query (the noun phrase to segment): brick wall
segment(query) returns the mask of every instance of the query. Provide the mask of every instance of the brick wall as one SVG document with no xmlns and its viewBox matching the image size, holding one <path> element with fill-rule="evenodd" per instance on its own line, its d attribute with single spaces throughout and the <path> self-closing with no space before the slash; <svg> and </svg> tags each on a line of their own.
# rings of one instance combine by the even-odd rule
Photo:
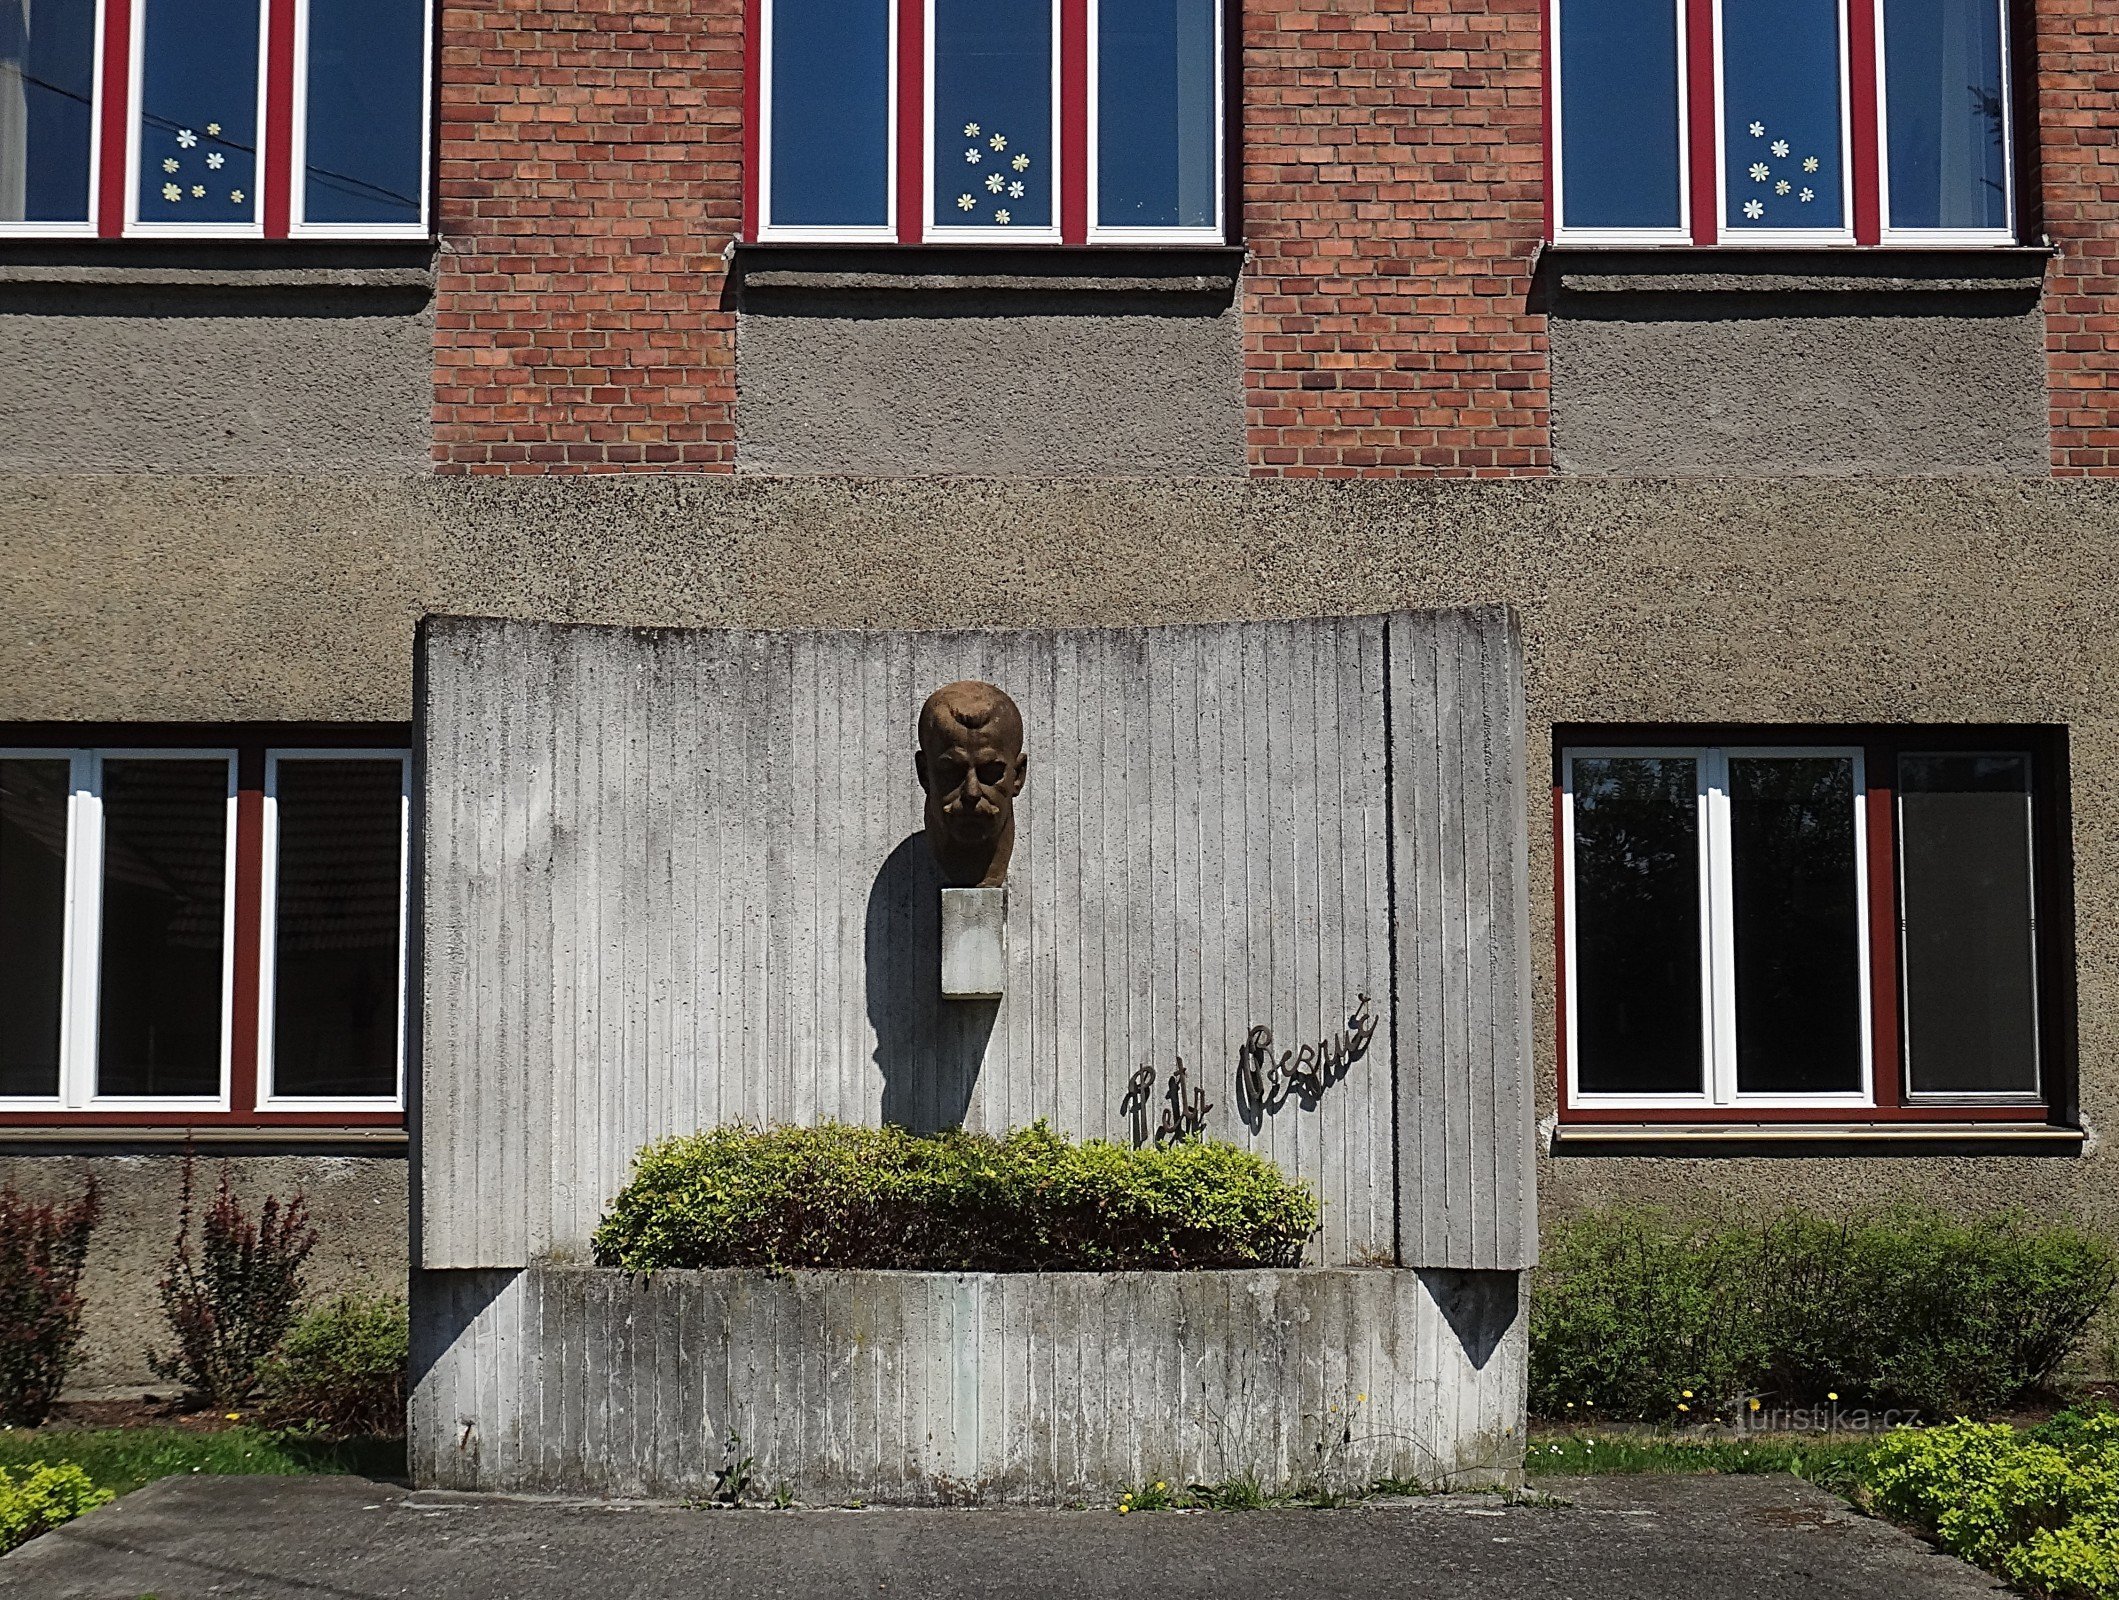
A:
<svg viewBox="0 0 2119 1600">
<path fill-rule="evenodd" d="M 2043 227 L 2061 254 L 2048 276 L 2046 306 L 2053 470 L 2062 476 L 2119 475 L 2119 8 L 2110 0 L 2036 0 L 2036 30 L 2039 184 Z"/>
<path fill-rule="evenodd" d="M 1538 0 L 1279 0 L 1246 8 L 1242 166 L 1246 238 L 1255 255 L 1247 283 L 1245 349 L 1249 453 L 1253 473 L 1272 476 L 1535 475 L 1549 471 L 1545 319 L 1528 311 L 1531 263 L 1542 229 L 1541 17 Z"/>
<path fill-rule="evenodd" d="M 439 223 L 434 460 L 439 471 L 473 473 L 733 469 L 734 313 L 723 308 L 722 252 L 740 219 L 742 51 L 741 0 L 503 0 L 444 8 L 439 66 Z"/>
</svg>

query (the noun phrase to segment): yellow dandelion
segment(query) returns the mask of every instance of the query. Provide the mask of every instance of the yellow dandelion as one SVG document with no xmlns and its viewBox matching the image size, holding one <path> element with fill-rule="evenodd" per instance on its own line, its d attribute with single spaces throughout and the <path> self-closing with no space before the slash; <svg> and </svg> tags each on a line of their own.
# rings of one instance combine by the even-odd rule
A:
<svg viewBox="0 0 2119 1600">
<path fill-rule="evenodd" d="M 1832 1391 L 1827 1393 L 1827 1399 L 1836 1402 L 1840 1397 L 1836 1391 Z"/>
<path fill-rule="evenodd" d="M 1361 1404 L 1365 1404 L 1367 1398 L 1365 1393 L 1359 1393 L 1357 1396 L 1357 1403 Z"/>
<path fill-rule="evenodd" d="M 1156 1491 L 1160 1492 L 1166 1490 L 1166 1483 L 1163 1481 L 1157 1481 L 1154 1486 Z"/>
<path fill-rule="evenodd" d="M 1682 1412 L 1689 1412 L 1690 1407 L 1682 1402 L 1678 1404 L 1677 1409 Z"/>
<path fill-rule="evenodd" d="M 1123 1515 L 1128 1514 L 1131 1508 L 1126 1503 L 1121 1503 L 1118 1508 L 1118 1514 Z"/>
<path fill-rule="evenodd" d="M 1755 1413 L 1761 1409 L 1761 1402 L 1757 1398 L 1753 1398 L 1748 1401 L 1749 1410 Z"/>
<path fill-rule="evenodd" d="M 1693 1392 L 1689 1389 L 1681 1391 L 1682 1398 L 1688 1399 L 1693 1398 Z"/>
<path fill-rule="evenodd" d="M 230 1412 L 225 1415 L 225 1420 L 235 1422 L 241 1420 L 241 1416 L 239 1412 Z"/>
</svg>

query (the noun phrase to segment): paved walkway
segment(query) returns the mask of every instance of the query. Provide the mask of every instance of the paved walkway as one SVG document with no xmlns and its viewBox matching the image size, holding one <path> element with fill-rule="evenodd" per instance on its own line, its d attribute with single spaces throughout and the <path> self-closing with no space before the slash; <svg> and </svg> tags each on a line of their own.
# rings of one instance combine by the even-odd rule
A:
<svg viewBox="0 0 2119 1600">
<path fill-rule="evenodd" d="M 1612 1478 L 1544 1482 L 1565 1504 L 1506 1505 L 1471 1495 L 1348 1510 L 1168 1515 L 1020 1510 L 716 1512 L 419 1494 L 354 1478 L 182 1478 L 165 1479 L 0 1559 L 0 1595 L 65 1600 L 376 1600 L 407 1595 L 452 1600 L 699 1600 L 709 1597 L 1125 1597 L 1291 1597 L 1295 1600 L 1462 1596 L 1564 1600 L 1969 1600 L 2003 1593 L 1980 1575 L 1792 1478 Z"/>
</svg>

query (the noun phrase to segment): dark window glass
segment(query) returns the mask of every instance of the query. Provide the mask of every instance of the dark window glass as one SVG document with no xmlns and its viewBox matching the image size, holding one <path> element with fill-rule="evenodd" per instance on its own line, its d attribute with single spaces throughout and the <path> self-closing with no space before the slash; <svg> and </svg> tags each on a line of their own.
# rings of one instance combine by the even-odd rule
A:
<svg viewBox="0 0 2119 1600">
<path fill-rule="evenodd" d="M 1839 229 L 1844 226 L 1841 119 L 1840 0 L 1722 0 L 1722 26 L 1726 225 L 1732 229 Z"/>
<path fill-rule="evenodd" d="M 1220 0 L 1098 0 L 1098 222 L 1113 227 L 1212 227 L 1216 218 L 1216 90 L 1215 9 Z"/>
<path fill-rule="evenodd" d="M 308 223 L 417 225 L 421 217 L 426 21 L 424 0 L 310 0 L 308 13 L 303 217 Z"/>
<path fill-rule="evenodd" d="M 1884 0 L 1883 15 L 1890 224 L 1897 228 L 2001 229 L 2008 223 L 2004 133 L 2005 100 L 2000 9 L 1995 0 Z"/>
<path fill-rule="evenodd" d="M 1728 760 L 1735 959 L 1738 1091 L 1786 1094 L 1859 1091 L 1862 1081 L 1861 992 L 1853 756 L 1791 757 L 1744 756 Z"/>
<path fill-rule="evenodd" d="M 401 765 L 398 760 L 313 760 L 283 760 L 276 765 L 277 891 L 274 914 L 273 1093 L 287 1097 L 394 1096 L 397 1091 L 400 999 Z"/>
<path fill-rule="evenodd" d="M 1673 0 L 1562 0 L 1559 13 L 1561 122 L 1562 226 L 1573 228 L 1673 228 L 1681 226 L 1678 22 Z"/>
<path fill-rule="evenodd" d="M 7 0 L 0 4 L 0 221 L 86 222 L 90 215 L 90 162 L 96 0 Z"/>
<path fill-rule="evenodd" d="M 68 833 L 69 763 L 63 760 L 0 759 L 0 1095 L 53 1097 L 59 1093 L 63 951 Z"/>
<path fill-rule="evenodd" d="M 225 760 L 113 758 L 103 761 L 104 855 L 98 1021 L 98 1093 L 107 1096 L 212 1096 L 220 1093 L 223 996 L 223 956 L 229 772 Z"/>
<path fill-rule="evenodd" d="M 1053 154 L 1051 144 L 1053 47 L 1050 0 L 934 0 L 933 210 L 938 226 L 1045 228 L 1051 226 Z"/>
<path fill-rule="evenodd" d="M 1703 1088 L 1697 766 L 1691 757 L 1584 757 L 1573 761 L 1576 1074 L 1580 1090 L 1591 1093 L 1698 1093 Z"/>
<path fill-rule="evenodd" d="M 141 81 L 138 214 L 142 222 L 188 226 L 249 224 L 257 215 L 257 148 L 259 9 L 255 0 L 140 0 L 146 6 Z"/>
<path fill-rule="evenodd" d="M 890 35 L 886 0 L 774 0 L 772 46 L 771 221 L 780 226 L 882 226 L 889 222 Z"/>
<path fill-rule="evenodd" d="M 2030 761 L 2022 754 L 1923 754 L 1902 756 L 1899 772 L 1899 837 L 1903 930 L 1903 986 L 1910 1084 L 1915 1093 L 2034 1093 L 2039 1086 L 2033 940 Z"/>
</svg>

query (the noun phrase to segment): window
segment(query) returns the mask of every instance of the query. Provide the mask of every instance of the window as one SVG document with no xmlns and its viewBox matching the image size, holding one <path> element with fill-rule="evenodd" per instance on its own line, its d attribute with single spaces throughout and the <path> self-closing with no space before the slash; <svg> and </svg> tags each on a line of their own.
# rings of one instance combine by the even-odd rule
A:
<svg viewBox="0 0 2119 1600">
<path fill-rule="evenodd" d="M 759 49 L 754 85 L 749 238 L 768 241 L 1022 243 L 1220 243 L 1223 238 L 1223 7 L 1219 0 L 779 0 L 757 0 Z"/>
<path fill-rule="evenodd" d="M 2001 244 L 2014 240 L 2007 0 L 1550 0 L 1553 236 L 1559 242 L 1655 245 Z"/>
<path fill-rule="evenodd" d="M 1559 894 L 1562 908 L 1564 1104 L 1570 1114 L 1809 1114 L 1818 1118 L 1938 1115 L 1951 1106 L 2043 1118 L 2050 1084 L 2043 1049 L 2052 931 L 2044 922 L 2041 768 L 2052 761 L 2041 731 L 1948 729 L 1836 738 L 1765 729 L 1713 742 L 1567 739 L 1558 751 Z"/>
<path fill-rule="evenodd" d="M 19 744 L 0 749 L 0 1110 L 11 1124 L 59 1121 L 313 1120 L 318 1113 L 398 1121 L 403 1071 L 407 755 L 375 744 L 325 748 L 278 747 L 247 740 L 236 746 L 111 744 L 90 748 Z"/>
<path fill-rule="evenodd" d="M 426 229 L 429 0 L 16 0 L 0 6 L 0 232 L 157 237 L 424 237 Z"/>
</svg>

